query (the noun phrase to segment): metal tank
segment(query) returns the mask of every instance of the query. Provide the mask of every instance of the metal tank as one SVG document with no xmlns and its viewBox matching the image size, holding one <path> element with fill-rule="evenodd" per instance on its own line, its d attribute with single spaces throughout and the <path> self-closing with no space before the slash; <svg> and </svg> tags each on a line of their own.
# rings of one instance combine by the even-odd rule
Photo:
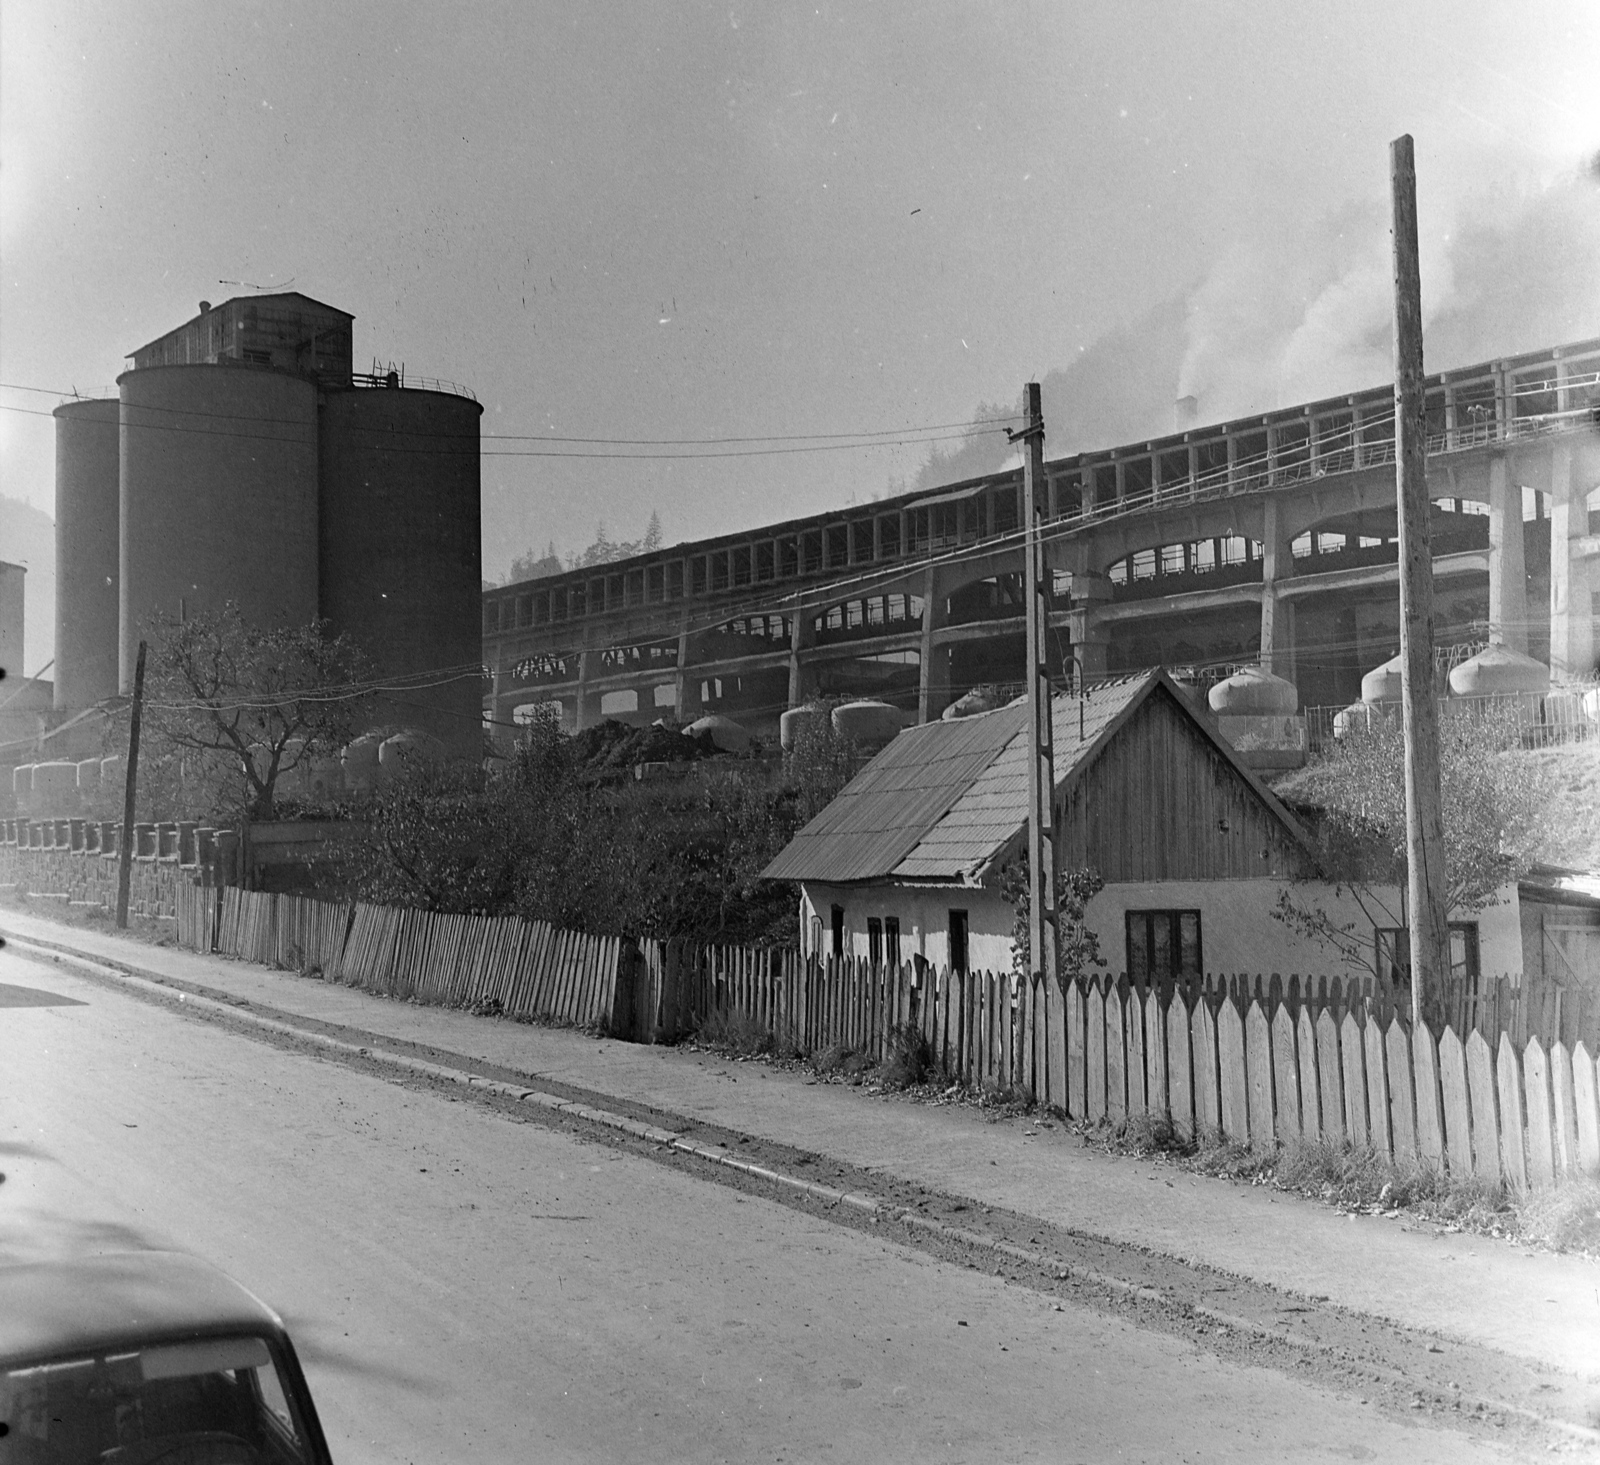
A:
<svg viewBox="0 0 1600 1465">
<path fill-rule="evenodd" d="M 131 691 L 138 641 L 158 614 L 176 618 L 236 602 L 246 621 L 263 626 L 307 623 L 318 617 L 317 414 L 315 387 L 306 379 L 262 367 L 190 365 L 136 369 L 120 376 L 119 682 L 123 691 Z"/>
<path fill-rule="evenodd" d="M 76 813 L 79 805 L 77 766 L 74 762 L 52 761 L 34 765 L 32 777 L 32 809 L 35 818 L 66 818 Z"/>
<path fill-rule="evenodd" d="M 479 403 L 467 397 L 438 391 L 389 388 L 355 388 L 326 395 L 320 418 L 320 611 L 334 633 L 348 633 L 371 659 L 380 678 L 409 684 L 382 697 L 371 713 L 371 724 L 416 728 L 436 738 L 448 756 L 478 759 L 482 752 L 482 653 Z"/>
<path fill-rule="evenodd" d="M 55 409 L 56 463 L 55 523 L 56 551 L 55 656 L 53 702 L 57 710 L 78 710 L 115 695 L 118 691 L 119 559 L 119 400 L 102 399 L 68 402 Z"/>
</svg>

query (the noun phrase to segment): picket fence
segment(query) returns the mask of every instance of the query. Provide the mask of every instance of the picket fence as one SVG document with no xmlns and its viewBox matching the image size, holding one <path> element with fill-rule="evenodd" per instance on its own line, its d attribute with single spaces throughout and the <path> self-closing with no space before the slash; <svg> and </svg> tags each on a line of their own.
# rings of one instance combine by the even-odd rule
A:
<svg viewBox="0 0 1600 1465">
<path fill-rule="evenodd" d="M 812 1053 L 834 1044 L 881 1062 L 912 1033 L 952 1082 L 1015 1094 L 1089 1123 L 1166 1122 L 1184 1139 L 1216 1137 L 1263 1151 L 1305 1139 L 1372 1149 L 1402 1165 L 1416 1163 L 1521 1189 L 1581 1174 L 1600 1177 L 1600 1068 L 1589 1043 L 1514 1042 L 1509 1033 L 1416 1030 L 1381 983 L 1216 977 L 1149 987 L 1104 973 L 1061 985 L 1004 974 L 874 966 L 851 961 L 807 962 L 795 953 L 643 941 L 637 1029 L 667 1040 L 699 1025 L 710 1013 L 743 1017 L 784 1045 Z"/>
<path fill-rule="evenodd" d="M 798 952 L 585 935 L 515 918 L 445 914 L 249 891 L 189 886 L 177 906 L 180 942 L 402 998 L 603 1027 L 614 1036 L 665 1042 L 701 1027 L 713 1014 L 744 1020 L 782 1046 L 813 1054 L 835 1046 L 881 1062 L 915 1039 L 950 1082 L 1016 1095 L 1089 1123 L 1164 1122 L 1185 1139 L 1218 1138 L 1263 1151 L 1300 1139 L 1372 1149 L 1385 1157 L 1522 1189 L 1600 1172 L 1600 1072 L 1594 1044 L 1515 1040 L 1508 1032 L 1415 1029 L 1384 983 L 1219 976 L 1149 986 L 1099 973 L 1063 984 L 996 973 L 804 959 Z"/>
<path fill-rule="evenodd" d="M 585 935 L 518 918 L 438 913 L 357 902 L 330 902 L 295 895 L 187 885 L 177 910 L 179 944 L 285 969 L 319 974 L 325 979 L 420 1003 L 470 1007 L 585 1026 L 600 1025 L 623 1036 L 631 1021 L 629 973 L 637 959 L 632 943 L 621 937 Z"/>
</svg>

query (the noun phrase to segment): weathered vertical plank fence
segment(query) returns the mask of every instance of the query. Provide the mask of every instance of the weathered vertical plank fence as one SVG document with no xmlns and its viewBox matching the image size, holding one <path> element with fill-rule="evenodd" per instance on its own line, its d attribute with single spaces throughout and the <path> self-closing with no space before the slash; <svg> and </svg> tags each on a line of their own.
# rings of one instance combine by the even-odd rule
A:
<svg viewBox="0 0 1600 1465">
<path fill-rule="evenodd" d="M 1102 973 L 1059 985 L 1002 974 L 805 959 L 798 952 L 580 934 L 513 917 L 446 914 L 194 885 L 181 891 L 176 913 L 182 943 L 397 997 L 591 1026 L 640 1042 L 671 1041 L 701 1027 L 712 1015 L 742 1020 L 783 1048 L 812 1054 L 836 1045 L 880 1062 L 914 1039 L 949 1082 L 1008 1093 L 1093 1123 L 1169 1122 L 1182 1138 L 1218 1138 L 1264 1151 L 1300 1139 L 1368 1147 L 1404 1166 L 1415 1162 L 1524 1189 L 1600 1172 L 1600 1043 L 1526 1040 L 1476 1022 L 1436 1034 L 1414 1027 L 1383 983 L 1225 976 L 1149 985 Z"/>
</svg>

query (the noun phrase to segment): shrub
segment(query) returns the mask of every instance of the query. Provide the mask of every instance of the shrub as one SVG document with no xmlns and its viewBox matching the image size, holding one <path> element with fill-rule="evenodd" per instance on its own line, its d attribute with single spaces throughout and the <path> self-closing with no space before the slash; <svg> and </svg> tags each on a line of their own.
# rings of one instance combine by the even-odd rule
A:
<svg viewBox="0 0 1600 1465">
<path fill-rule="evenodd" d="M 891 1026 L 886 1035 L 885 1055 L 880 1074 L 885 1086 L 902 1089 L 929 1082 L 936 1077 L 938 1070 L 932 1047 L 916 1027 L 908 1024 Z"/>
<path fill-rule="evenodd" d="M 746 1013 L 715 1010 L 700 1023 L 696 1036 L 702 1044 L 740 1056 L 766 1055 L 774 1052 L 777 1046 L 775 1036 L 771 1030 Z"/>
</svg>

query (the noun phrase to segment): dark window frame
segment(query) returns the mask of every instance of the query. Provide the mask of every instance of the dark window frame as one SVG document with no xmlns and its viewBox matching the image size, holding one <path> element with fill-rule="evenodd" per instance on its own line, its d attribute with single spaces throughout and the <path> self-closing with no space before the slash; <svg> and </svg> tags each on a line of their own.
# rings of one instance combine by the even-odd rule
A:
<svg viewBox="0 0 1600 1465">
<path fill-rule="evenodd" d="M 832 954 L 835 959 L 842 959 L 845 954 L 845 938 L 846 934 L 845 921 L 846 914 L 844 906 L 831 904 L 830 916 Z"/>
<path fill-rule="evenodd" d="M 966 973 L 970 971 L 970 925 L 969 910 L 950 908 L 948 912 L 948 942 L 947 965 L 952 972 Z"/>
<path fill-rule="evenodd" d="M 883 961 L 883 923 L 880 917 L 867 917 L 866 926 L 869 962 L 875 966 L 881 965 Z"/>
<path fill-rule="evenodd" d="M 1193 908 L 1142 908 L 1125 911 L 1125 972 L 1130 980 L 1158 981 L 1204 976 L 1203 925 L 1201 910 Z M 1184 928 L 1192 921 L 1192 933 Z"/>
<path fill-rule="evenodd" d="M 900 923 L 898 917 L 888 915 L 884 920 L 885 955 L 887 964 L 897 970 L 901 964 L 900 934 Z"/>
<path fill-rule="evenodd" d="M 1393 985 L 1410 985 L 1409 928 L 1395 927 L 1374 927 L 1375 970 L 1379 978 Z M 1478 921 L 1450 921 L 1448 927 L 1452 979 L 1470 980 L 1475 988 L 1482 976 L 1480 927 Z"/>
</svg>

